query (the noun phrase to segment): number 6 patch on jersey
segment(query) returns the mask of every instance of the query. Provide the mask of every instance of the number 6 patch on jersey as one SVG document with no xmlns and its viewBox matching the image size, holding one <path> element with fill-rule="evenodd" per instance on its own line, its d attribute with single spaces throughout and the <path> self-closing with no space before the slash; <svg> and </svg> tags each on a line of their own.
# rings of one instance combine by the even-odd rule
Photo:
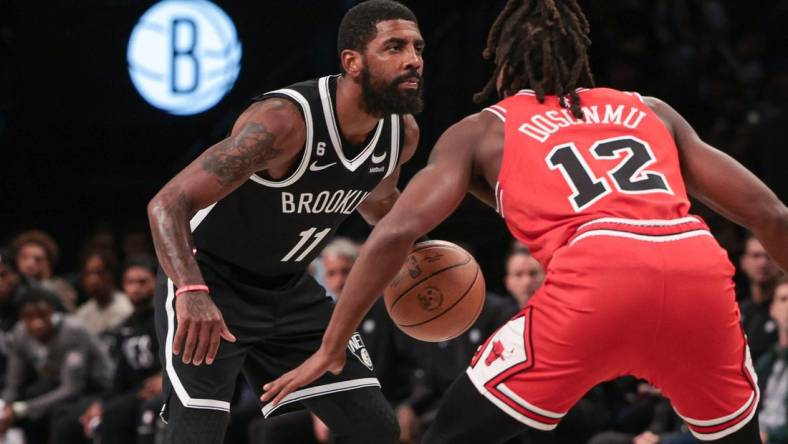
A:
<svg viewBox="0 0 788 444">
<path fill-rule="evenodd" d="M 494 385 L 513 374 L 529 368 L 534 364 L 533 360 L 532 345 L 530 339 L 530 323 L 532 308 L 527 306 L 523 311 L 500 328 L 482 344 L 471 361 L 469 372 L 473 372 L 476 380 L 485 381 L 485 385 L 492 383 Z"/>
</svg>

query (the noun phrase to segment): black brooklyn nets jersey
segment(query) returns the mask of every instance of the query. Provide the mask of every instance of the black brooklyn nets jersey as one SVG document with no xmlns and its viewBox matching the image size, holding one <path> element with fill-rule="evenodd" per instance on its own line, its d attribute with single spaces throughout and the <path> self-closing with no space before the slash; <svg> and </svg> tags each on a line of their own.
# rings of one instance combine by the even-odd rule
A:
<svg viewBox="0 0 788 444">
<path fill-rule="evenodd" d="M 300 83 L 261 95 L 258 100 L 276 97 L 289 100 L 300 106 L 306 125 L 305 147 L 290 176 L 274 181 L 255 174 L 239 188 L 220 201 L 196 213 L 190 222 L 196 249 L 263 277 L 275 277 L 303 272 L 340 225 L 368 195 L 377 184 L 395 170 L 403 143 L 404 133 L 401 115 L 392 115 L 381 119 L 361 151 L 350 160 L 343 153 L 342 140 L 336 119 L 335 96 L 336 75 Z"/>
</svg>

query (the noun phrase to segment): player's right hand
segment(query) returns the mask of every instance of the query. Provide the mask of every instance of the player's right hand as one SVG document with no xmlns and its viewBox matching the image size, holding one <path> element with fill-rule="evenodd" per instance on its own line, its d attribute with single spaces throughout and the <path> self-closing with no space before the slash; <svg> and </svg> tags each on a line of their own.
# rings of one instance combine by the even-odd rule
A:
<svg viewBox="0 0 788 444">
<path fill-rule="evenodd" d="M 180 355 L 183 363 L 188 364 L 200 365 L 204 362 L 208 365 L 213 363 L 218 350 L 221 338 L 234 343 L 236 339 L 229 330 L 224 321 L 221 313 L 206 292 L 188 292 L 176 297 L 175 311 L 178 323 L 174 338 L 172 349 L 173 354 Z"/>
</svg>

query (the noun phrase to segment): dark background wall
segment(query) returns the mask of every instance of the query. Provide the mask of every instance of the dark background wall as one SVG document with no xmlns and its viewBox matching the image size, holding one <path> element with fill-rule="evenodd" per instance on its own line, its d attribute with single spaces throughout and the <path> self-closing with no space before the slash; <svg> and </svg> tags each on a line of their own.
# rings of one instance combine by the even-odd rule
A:
<svg viewBox="0 0 788 444">
<path fill-rule="evenodd" d="M 251 95 L 305 79 L 337 72 L 335 42 L 338 23 L 345 11 L 356 2 L 335 0 L 215 1 L 234 19 L 243 47 L 242 69 L 234 88 L 215 108 L 188 118 L 173 116 L 149 106 L 134 89 L 127 72 L 126 45 L 137 19 L 155 2 L 135 0 L 50 0 L 45 2 L 0 0 L 0 245 L 20 231 L 30 228 L 45 228 L 59 241 L 65 256 L 59 271 L 72 270 L 83 240 L 99 228 L 118 232 L 145 228 L 145 204 L 168 179 L 206 147 L 222 138 Z M 592 25 L 592 62 L 598 84 L 661 97 L 685 114 L 706 138 L 750 167 L 786 200 L 788 188 L 786 153 L 788 70 L 784 25 L 788 22 L 788 1 L 631 0 L 623 1 L 582 1 Z M 423 137 L 417 155 L 404 170 L 402 185 L 423 165 L 436 137 L 452 122 L 479 109 L 470 99 L 486 82 L 492 68 L 480 58 L 488 28 L 504 4 L 502 0 L 432 1 L 405 1 L 419 17 L 421 29 L 428 44 L 425 56 L 426 108 L 418 118 Z M 497 215 L 470 198 L 432 237 L 466 242 L 475 250 L 495 288 L 500 278 L 500 263 L 510 238 Z M 700 209 L 727 246 L 733 247 L 740 231 Z M 343 234 L 362 239 L 368 230 L 356 216 L 343 228 Z"/>
</svg>

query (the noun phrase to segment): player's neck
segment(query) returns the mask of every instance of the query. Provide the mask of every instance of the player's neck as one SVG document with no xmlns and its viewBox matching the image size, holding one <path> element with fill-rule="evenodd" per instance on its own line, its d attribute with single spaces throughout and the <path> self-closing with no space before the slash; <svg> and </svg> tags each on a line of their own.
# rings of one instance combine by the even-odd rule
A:
<svg viewBox="0 0 788 444">
<path fill-rule="evenodd" d="M 343 137 L 352 144 L 361 144 L 366 140 L 369 134 L 377 125 L 380 119 L 367 113 L 362 104 L 362 91 L 360 86 L 356 83 L 344 76 L 340 76 L 337 80 L 336 97 L 337 122 Z"/>
</svg>

